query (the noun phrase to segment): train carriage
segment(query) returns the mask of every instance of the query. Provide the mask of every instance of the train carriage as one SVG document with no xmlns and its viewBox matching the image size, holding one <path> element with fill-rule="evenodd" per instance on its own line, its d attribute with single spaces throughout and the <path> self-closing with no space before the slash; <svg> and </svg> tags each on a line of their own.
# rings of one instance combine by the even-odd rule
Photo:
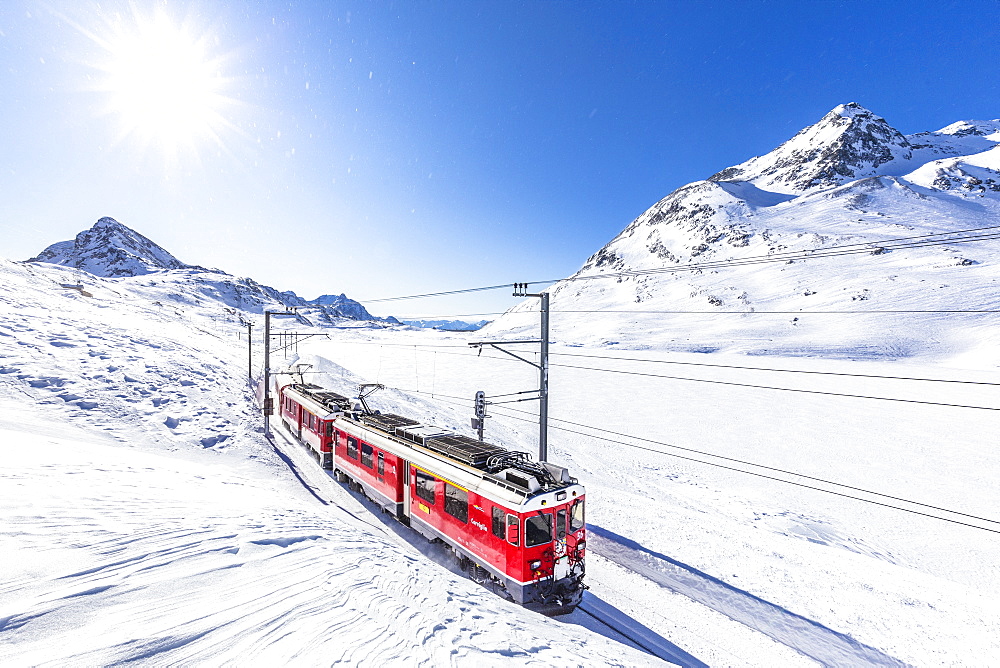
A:
<svg viewBox="0 0 1000 668">
<path fill-rule="evenodd" d="M 472 578 L 528 608 L 547 614 L 569 613 L 582 599 L 586 540 L 584 488 L 561 467 L 531 461 L 525 453 L 513 452 L 401 416 L 368 412 L 347 398 L 312 385 L 298 384 L 280 388 L 283 425 L 322 461 L 329 444 L 330 466 L 339 481 L 348 482 L 397 518 L 432 540 L 438 540 L 449 546 Z"/>
</svg>

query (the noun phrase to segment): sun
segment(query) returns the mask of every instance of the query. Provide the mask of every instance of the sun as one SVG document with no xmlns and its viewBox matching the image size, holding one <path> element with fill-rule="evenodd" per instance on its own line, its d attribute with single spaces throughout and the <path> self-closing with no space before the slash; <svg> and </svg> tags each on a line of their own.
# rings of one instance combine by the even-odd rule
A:
<svg viewBox="0 0 1000 668">
<path fill-rule="evenodd" d="M 117 118 L 121 138 L 133 138 L 142 147 L 158 146 L 166 155 L 175 157 L 184 152 L 195 152 L 207 142 L 222 144 L 221 131 L 231 125 L 224 114 L 235 102 L 225 94 L 232 81 L 223 73 L 227 58 L 212 51 L 217 45 L 207 32 L 197 30 L 190 21 L 180 22 L 169 16 L 162 5 L 148 15 L 141 15 L 133 4 L 129 13 L 115 14 L 107 24 L 103 35 L 95 36 L 103 56 L 96 66 L 99 71 L 97 89 L 105 96 L 104 112 Z"/>
</svg>

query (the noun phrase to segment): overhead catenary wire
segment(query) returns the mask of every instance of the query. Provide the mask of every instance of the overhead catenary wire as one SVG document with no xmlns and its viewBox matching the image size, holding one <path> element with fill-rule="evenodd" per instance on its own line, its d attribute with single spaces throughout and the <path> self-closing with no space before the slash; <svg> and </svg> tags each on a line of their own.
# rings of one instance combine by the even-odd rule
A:
<svg viewBox="0 0 1000 668">
<path fill-rule="evenodd" d="M 562 353 L 556 352 L 549 355 L 586 358 L 616 361 L 626 361 L 659 364 L 665 364 L 741 370 L 832 376 L 873 379 L 947 383 L 992 386 L 1000 386 L 998 382 L 900 376 L 824 371 L 759 367 L 667 360 L 620 357 L 574 353 Z"/>
<path fill-rule="evenodd" d="M 625 310 L 609 309 L 550 309 L 550 314 L 563 314 L 567 313 L 586 314 L 633 314 L 642 315 L 647 314 L 670 315 L 737 315 L 741 316 L 772 315 L 855 315 L 878 314 L 999 314 L 1000 310 L 996 309 L 891 309 L 827 310 L 770 310 L 762 311 L 753 309 L 737 311 L 717 310 L 645 310 L 629 309 Z M 486 313 L 407 316 L 394 316 L 408 320 L 445 320 L 443 319 L 495 315 L 513 315 L 536 314 L 538 310 L 527 309 L 514 312 L 507 311 Z M 437 331 L 454 332 L 466 332 L 471 330 L 456 330 L 440 329 Z"/>
<path fill-rule="evenodd" d="M 550 363 L 550 366 L 619 374 L 696 382 L 779 391 L 794 392 L 818 395 L 908 403 L 937 406 L 959 408 L 995 411 L 1000 411 L 1000 407 L 981 406 L 889 397 L 884 397 L 795 388 L 778 387 L 718 380 L 673 376 L 633 371 L 605 369 L 575 365 L 559 364 Z"/>
<path fill-rule="evenodd" d="M 413 299 L 436 297 L 453 295 L 507 288 L 512 288 L 512 282 L 498 285 L 460 289 L 413 295 L 374 299 L 363 300 L 364 303 L 373 303 L 397 301 Z M 533 285 L 553 283 L 560 279 L 548 281 L 531 281 L 526 284 Z"/>
<path fill-rule="evenodd" d="M 702 455 L 798 477 L 871 495 L 894 500 L 959 516 L 1000 525 L 1000 521 L 912 500 L 799 473 L 684 447 L 650 439 L 556 418 L 549 419 L 617 436 L 621 438 L 628 438 Z M 618 441 L 621 445 L 749 475 L 787 484 L 904 512 L 994 533 L 1000 534 L 999 530 L 887 503 L 752 471 L 651 448 L 633 443 Z M 551 428 L 600 440 L 601 436 L 551 424 Z M 506 415 L 503 417 L 530 422 L 535 420 L 512 415 Z M 436 399 L 462 399 L 448 395 L 436 395 Z M 502 410 L 530 414 L 530 413 L 503 406 Z M 424 394 L 429 393 L 399 388 L 394 388 L 400 391 Z"/>
<path fill-rule="evenodd" d="M 625 361 L 752 371 L 873 379 L 974 385 L 1000 387 L 1000 383 L 987 381 L 918 377 L 791 369 L 718 364 L 594 355 L 560 352 L 550 352 L 551 357 L 563 356 L 599 359 L 611 361 Z M 765 386 L 673 376 L 635 372 L 613 369 L 605 369 L 550 363 L 550 366 L 584 369 L 614 373 L 645 375 L 651 377 L 699 382 L 710 382 L 784 391 L 816 393 L 817 391 Z M 357 341 L 339 341 L 349 345 L 375 345 L 393 347 L 407 347 L 432 349 L 449 348 L 467 350 L 469 345 L 453 344 L 412 344 Z M 512 361 L 507 358 L 488 354 L 479 356 L 466 352 L 450 352 L 440 351 L 444 354 L 464 356 L 503 361 Z M 838 396 L 887 400 L 910 401 L 899 399 L 848 394 Z M 952 404 L 935 404 L 968 408 L 977 407 Z M 991 408 L 986 410 L 1000 410 Z"/>
<path fill-rule="evenodd" d="M 573 276 L 555 279 L 528 281 L 526 285 L 541 285 L 565 282 L 614 278 L 627 278 L 665 273 L 674 273 L 769 263 L 794 261 L 868 253 L 883 253 L 888 251 L 969 243 L 989 240 L 1000 239 L 1000 225 L 960 230 L 839 245 L 823 248 L 768 253 L 764 255 L 692 263 L 685 265 L 670 266 L 648 269 Z M 512 283 L 375 299 L 362 300 L 363 303 L 378 303 L 454 295 L 514 287 Z"/>
</svg>

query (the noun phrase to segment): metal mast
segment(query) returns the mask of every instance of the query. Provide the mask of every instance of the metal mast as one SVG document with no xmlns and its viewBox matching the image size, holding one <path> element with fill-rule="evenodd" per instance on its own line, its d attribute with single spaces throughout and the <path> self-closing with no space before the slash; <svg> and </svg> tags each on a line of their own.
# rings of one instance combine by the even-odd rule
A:
<svg viewBox="0 0 1000 668">
<path fill-rule="evenodd" d="M 549 295 L 546 291 L 538 294 L 525 296 L 536 296 L 540 298 L 541 326 L 540 361 L 539 420 L 539 461 L 547 461 L 548 394 L 549 356 Z"/>
<path fill-rule="evenodd" d="M 263 402 L 264 428 L 264 434 L 265 438 L 269 436 L 269 417 L 273 412 L 273 408 L 270 396 L 270 322 L 271 311 L 265 311 L 264 336 L 264 368 L 263 379 L 264 383 Z"/>
<path fill-rule="evenodd" d="M 521 340 L 470 342 L 469 347 L 477 347 L 481 350 L 483 346 L 488 346 L 514 357 L 539 369 L 540 377 L 538 396 L 527 399 L 520 399 L 515 401 L 539 400 L 539 461 L 547 461 L 548 392 L 549 350 L 549 294 L 544 292 L 535 294 L 527 293 L 527 283 L 514 283 L 513 297 L 540 297 L 541 325 L 541 338 L 537 340 Z M 500 345 L 521 344 L 540 343 L 540 361 L 536 363 L 502 348 Z"/>
</svg>

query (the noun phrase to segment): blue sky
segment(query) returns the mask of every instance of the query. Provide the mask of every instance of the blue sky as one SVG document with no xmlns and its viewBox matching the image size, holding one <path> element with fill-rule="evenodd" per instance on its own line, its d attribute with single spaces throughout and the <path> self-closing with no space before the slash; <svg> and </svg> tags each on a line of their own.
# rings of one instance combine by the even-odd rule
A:
<svg viewBox="0 0 1000 668">
<path fill-rule="evenodd" d="M 771 149 L 842 102 L 859 101 L 905 133 L 937 129 L 959 119 L 1000 118 L 1000 92 L 994 70 L 1000 59 L 999 2 L 407 2 L 107 2 L 6 0 L 0 8 L 0 228 L 0 255 L 21 260 L 90 226 L 109 214 L 158 242 L 186 262 L 214 266 L 310 297 L 337 292 L 363 299 L 567 276 L 641 212 L 676 188 Z M 174 126 L 172 99 L 137 108 L 135 89 L 168 75 L 183 98 L 186 80 L 167 65 L 141 77 L 128 66 L 146 62 L 142 45 L 174 35 L 212 72 L 212 94 L 181 109 L 194 115 L 189 126 Z M 443 315 L 501 310 L 516 300 L 503 292 L 393 304 L 374 310 L 384 314 Z"/>
</svg>

